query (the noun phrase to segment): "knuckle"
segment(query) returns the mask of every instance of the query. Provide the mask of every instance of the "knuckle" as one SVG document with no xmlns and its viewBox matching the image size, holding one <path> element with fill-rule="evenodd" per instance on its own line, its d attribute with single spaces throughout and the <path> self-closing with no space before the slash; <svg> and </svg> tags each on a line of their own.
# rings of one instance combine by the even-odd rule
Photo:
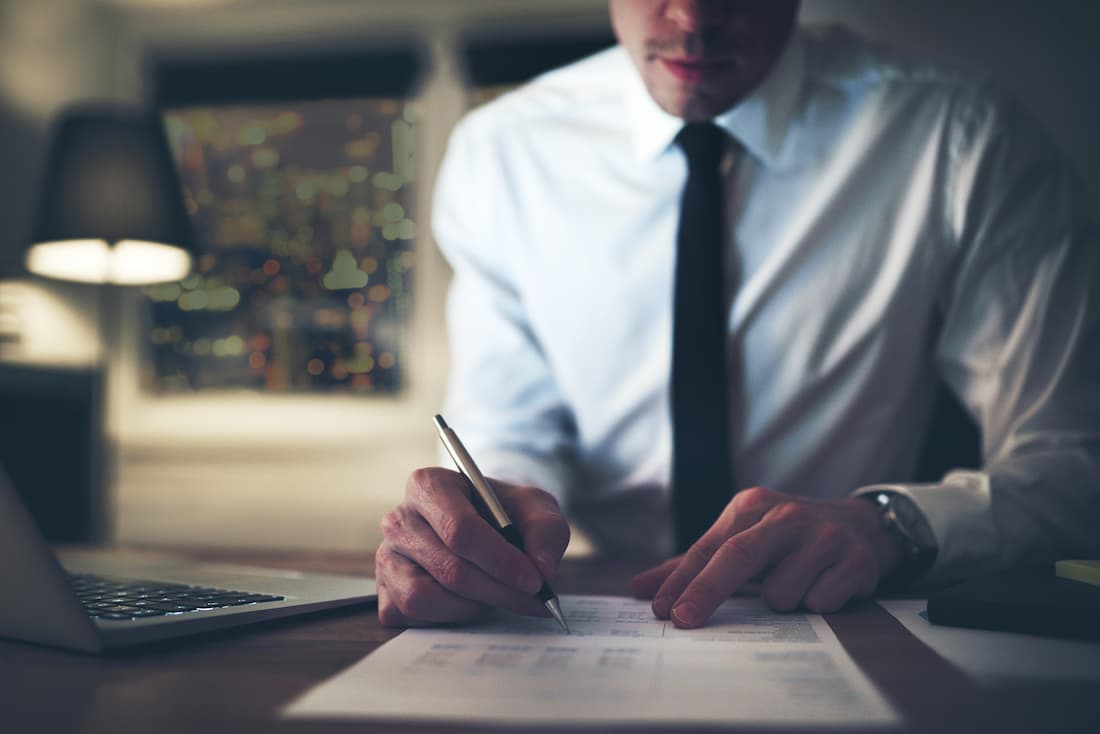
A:
<svg viewBox="0 0 1100 734">
<path fill-rule="evenodd" d="M 390 599 L 380 600 L 378 608 L 378 615 L 380 623 L 384 626 L 392 627 L 405 625 L 405 619 L 396 605 Z"/>
<path fill-rule="evenodd" d="M 391 577 L 398 575 L 398 569 L 395 564 L 397 555 L 389 542 L 383 540 L 383 543 L 376 552 L 375 557 L 375 577 L 383 583 Z"/>
<path fill-rule="evenodd" d="M 560 506 L 557 499 L 550 493 L 540 488 L 534 487 L 525 487 L 523 491 L 528 492 L 532 500 L 548 506 L 560 511 Z"/>
<path fill-rule="evenodd" d="M 725 559 L 739 566 L 749 567 L 753 567 L 757 559 L 756 551 L 744 539 L 739 536 L 734 536 L 729 538 L 721 545 L 719 550 Z"/>
<path fill-rule="evenodd" d="M 390 552 L 388 542 L 384 540 L 375 553 L 374 561 L 376 580 L 384 576 L 390 560 L 389 556 Z"/>
<path fill-rule="evenodd" d="M 723 545 L 722 541 L 707 535 L 705 535 L 693 544 L 686 555 L 693 561 L 701 565 L 707 564 L 714 556 Z"/>
<path fill-rule="evenodd" d="M 410 497 L 417 496 L 432 483 L 432 477 L 435 470 L 427 467 L 421 467 L 412 471 L 406 483 L 406 494 Z"/>
<path fill-rule="evenodd" d="M 396 616 L 392 606 L 388 601 L 384 602 L 380 601 L 378 605 L 378 618 L 380 623 L 384 626 L 397 626 Z"/>
<path fill-rule="evenodd" d="M 516 516 L 530 522 L 545 523 L 559 520 L 563 522 L 560 506 L 556 498 L 548 492 L 539 488 L 531 486 L 516 487 L 513 493 L 508 496 L 505 502 L 510 512 Z"/>
<path fill-rule="evenodd" d="M 446 556 L 438 561 L 434 576 L 439 583 L 448 589 L 455 590 L 463 587 L 466 575 L 463 563 L 456 556 Z"/>
<path fill-rule="evenodd" d="M 450 516 L 441 521 L 439 536 L 446 546 L 458 555 L 464 556 L 468 553 L 473 541 L 474 530 L 471 518 Z"/>
<path fill-rule="evenodd" d="M 805 521 L 810 511 L 804 504 L 798 502 L 786 501 L 774 506 L 768 513 L 771 518 L 778 523 L 787 524 L 797 524 Z"/>
<path fill-rule="evenodd" d="M 773 491 L 761 486 L 755 486 L 749 488 L 743 489 L 736 493 L 731 503 L 735 510 L 743 512 L 748 511 L 764 509 L 774 503 Z"/>
<path fill-rule="evenodd" d="M 841 550 L 847 542 L 847 534 L 843 528 L 835 522 L 831 520 L 826 520 L 820 524 L 817 533 L 817 542 L 823 552 L 832 553 Z"/>
<path fill-rule="evenodd" d="M 552 543 L 564 547 L 570 539 L 571 531 L 568 524 L 561 515 L 550 512 L 541 512 L 530 517 L 529 525 L 537 526 L 539 533 Z"/>
<path fill-rule="evenodd" d="M 395 508 L 384 514 L 381 520 L 381 528 L 383 537 L 389 539 L 394 538 L 401 532 L 403 525 L 400 508 Z"/>
<path fill-rule="evenodd" d="M 384 626 L 400 626 L 404 624 L 404 619 L 394 601 L 387 585 L 379 580 L 377 589 L 378 593 L 378 616 L 380 623 Z"/>
<path fill-rule="evenodd" d="M 407 583 L 399 601 L 399 605 L 405 616 L 411 619 L 424 619 L 428 618 L 434 605 L 434 600 L 436 585 L 430 579 L 419 577 L 411 580 Z"/>
</svg>

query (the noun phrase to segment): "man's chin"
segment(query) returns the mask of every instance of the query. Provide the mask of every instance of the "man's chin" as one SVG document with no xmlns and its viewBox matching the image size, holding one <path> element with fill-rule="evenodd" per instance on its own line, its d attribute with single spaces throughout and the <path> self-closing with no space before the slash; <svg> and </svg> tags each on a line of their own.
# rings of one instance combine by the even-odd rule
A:
<svg viewBox="0 0 1100 734">
<path fill-rule="evenodd" d="M 723 106 L 712 96 L 706 94 L 700 90 L 679 90 L 655 99 L 660 107 L 669 114 L 687 121 L 703 121 L 712 119 L 727 109 L 730 105 Z"/>
</svg>

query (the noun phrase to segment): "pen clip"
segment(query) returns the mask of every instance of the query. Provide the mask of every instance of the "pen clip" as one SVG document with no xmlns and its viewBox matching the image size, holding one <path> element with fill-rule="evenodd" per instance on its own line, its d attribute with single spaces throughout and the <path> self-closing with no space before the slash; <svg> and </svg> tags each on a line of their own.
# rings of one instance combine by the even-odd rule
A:
<svg viewBox="0 0 1100 734">
<path fill-rule="evenodd" d="M 503 529 L 512 525 L 510 518 L 488 481 L 480 471 L 455 432 L 440 419 L 436 422 L 440 438 L 459 471 L 468 481 L 498 526 Z"/>
</svg>

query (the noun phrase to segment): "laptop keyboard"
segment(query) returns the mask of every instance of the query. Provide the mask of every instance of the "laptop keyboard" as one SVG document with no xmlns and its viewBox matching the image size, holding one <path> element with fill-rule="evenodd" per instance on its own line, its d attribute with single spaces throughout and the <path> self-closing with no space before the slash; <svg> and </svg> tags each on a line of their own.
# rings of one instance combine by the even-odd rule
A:
<svg viewBox="0 0 1100 734">
<path fill-rule="evenodd" d="M 148 581 L 109 579 L 90 574 L 69 574 L 69 578 L 85 610 L 91 617 L 109 620 L 132 620 L 169 615 L 174 615 L 283 600 L 285 597 L 244 591 Z"/>
</svg>

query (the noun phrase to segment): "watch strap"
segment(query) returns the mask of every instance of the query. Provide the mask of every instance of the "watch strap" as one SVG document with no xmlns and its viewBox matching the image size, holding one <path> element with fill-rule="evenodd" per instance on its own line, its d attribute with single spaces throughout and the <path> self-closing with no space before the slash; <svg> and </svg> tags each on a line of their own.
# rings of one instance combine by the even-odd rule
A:
<svg viewBox="0 0 1100 734">
<path fill-rule="evenodd" d="M 933 565 L 939 551 L 931 532 L 919 509 L 911 499 L 896 491 L 879 490 L 856 495 L 873 503 L 879 511 L 885 530 L 896 542 L 901 551 L 901 561 L 889 576 L 880 580 L 879 591 L 896 591 L 910 586 L 921 579 Z"/>
</svg>

